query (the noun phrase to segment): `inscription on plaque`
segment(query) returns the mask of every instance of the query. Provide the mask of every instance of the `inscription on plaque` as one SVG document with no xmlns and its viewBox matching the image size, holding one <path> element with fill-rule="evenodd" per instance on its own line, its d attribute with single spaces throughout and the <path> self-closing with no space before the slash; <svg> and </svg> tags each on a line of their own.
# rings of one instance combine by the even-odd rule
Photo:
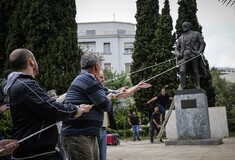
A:
<svg viewBox="0 0 235 160">
<path fill-rule="evenodd" d="M 183 109 L 192 108 L 196 108 L 197 107 L 196 103 L 196 99 L 189 99 L 187 100 L 181 100 L 181 108 Z"/>
</svg>

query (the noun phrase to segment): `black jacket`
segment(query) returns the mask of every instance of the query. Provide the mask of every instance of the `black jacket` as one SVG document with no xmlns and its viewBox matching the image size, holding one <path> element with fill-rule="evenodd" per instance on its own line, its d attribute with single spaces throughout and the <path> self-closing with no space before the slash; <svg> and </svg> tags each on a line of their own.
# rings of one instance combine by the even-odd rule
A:
<svg viewBox="0 0 235 160">
<path fill-rule="evenodd" d="M 13 129 L 13 139 L 20 140 L 48 126 L 53 124 L 57 121 L 66 120 L 64 119 L 73 118 L 77 111 L 76 106 L 70 104 L 66 104 L 68 105 L 57 103 L 52 97 L 51 99 L 44 89 L 36 82 L 34 78 L 28 75 L 25 75 L 18 72 L 13 72 L 13 75 L 9 75 L 7 84 L 4 90 L 9 96 L 10 102 L 10 109 L 12 117 Z M 32 158 L 36 157 L 40 155 L 44 155 L 55 152 L 55 148 L 58 138 L 58 133 L 56 125 L 20 143 L 20 147 L 16 149 L 13 154 L 13 158 L 20 158 L 25 159 Z"/>
</svg>

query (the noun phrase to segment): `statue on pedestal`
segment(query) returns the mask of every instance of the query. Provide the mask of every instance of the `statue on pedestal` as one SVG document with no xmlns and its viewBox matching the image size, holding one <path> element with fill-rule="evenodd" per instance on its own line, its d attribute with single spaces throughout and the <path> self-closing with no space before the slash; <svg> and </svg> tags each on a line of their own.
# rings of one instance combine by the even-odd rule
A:
<svg viewBox="0 0 235 160">
<path fill-rule="evenodd" d="M 177 63 L 179 66 L 180 81 L 180 85 L 178 89 L 181 90 L 185 88 L 186 82 L 186 76 L 193 76 L 194 78 L 194 84 L 196 89 L 200 89 L 200 77 L 205 76 L 206 74 L 206 69 L 205 64 L 203 58 L 203 54 L 206 44 L 203 37 L 200 32 L 191 30 L 191 23 L 185 21 L 182 25 L 183 34 L 179 37 L 175 48 L 175 51 L 177 59 Z"/>
</svg>

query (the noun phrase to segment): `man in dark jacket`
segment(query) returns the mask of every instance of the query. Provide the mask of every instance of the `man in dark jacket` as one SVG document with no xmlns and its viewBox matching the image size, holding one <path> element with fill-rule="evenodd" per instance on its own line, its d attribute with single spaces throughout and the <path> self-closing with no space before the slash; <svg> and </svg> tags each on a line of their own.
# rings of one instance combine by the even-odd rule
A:
<svg viewBox="0 0 235 160">
<path fill-rule="evenodd" d="M 13 128 L 13 139 L 21 140 L 28 136 L 49 126 L 52 126 L 42 132 L 27 139 L 21 142 L 19 147 L 14 151 L 12 155 L 13 159 L 19 159 L 23 160 L 27 159 L 40 160 L 45 159 L 49 160 L 56 159 L 60 160 L 61 158 L 60 153 L 56 152 L 55 148 L 58 138 L 58 133 L 56 125 L 52 125 L 59 121 L 67 119 L 79 117 L 83 112 L 88 112 L 91 107 L 90 105 L 79 105 L 81 106 L 70 104 L 65 105 L 63 104 L 57 103 L 55 99 L 51 98 L 47 93 L 37 82 L 34 78 L 37 74 L 38 70 L 38 65 L 32 52 L 26 49 L 16 49 L 11 53 L 9 58 L 10 64 L 14 70 L 8 77 L 6 87 L 5 85 L 4 92 L 9 95 L 10 105 L 10 109 L 12 118 Z"/>
</svg>

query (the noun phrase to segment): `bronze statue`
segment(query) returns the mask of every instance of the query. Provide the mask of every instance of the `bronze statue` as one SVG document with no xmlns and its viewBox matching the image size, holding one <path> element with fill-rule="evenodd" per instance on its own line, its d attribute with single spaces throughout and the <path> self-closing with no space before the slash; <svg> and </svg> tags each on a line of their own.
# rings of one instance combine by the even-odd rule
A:
<svg viewBox="0 0 235 160">
<path fill-rule="evenodd" d="M 181 90 L 185 88 L 186 80 L 186 76 L 193 76 L 194 80 L 195 88 L 199 89 L 200 87 L 200 77 L 206 75 L 205 66 L 206 65 L 202 63 L 203 54 L 206 44 L 205 45 L 204 39 L 200 33 L 200 32 L 191 30 L 191 23 L 185 21 L 182 25 L 183 34 L 179 37 L 175 48 L 176 58 L 177 56 L 177 62 L 179 66 L 180 82 L 179 90 Z"/>
</svg>

